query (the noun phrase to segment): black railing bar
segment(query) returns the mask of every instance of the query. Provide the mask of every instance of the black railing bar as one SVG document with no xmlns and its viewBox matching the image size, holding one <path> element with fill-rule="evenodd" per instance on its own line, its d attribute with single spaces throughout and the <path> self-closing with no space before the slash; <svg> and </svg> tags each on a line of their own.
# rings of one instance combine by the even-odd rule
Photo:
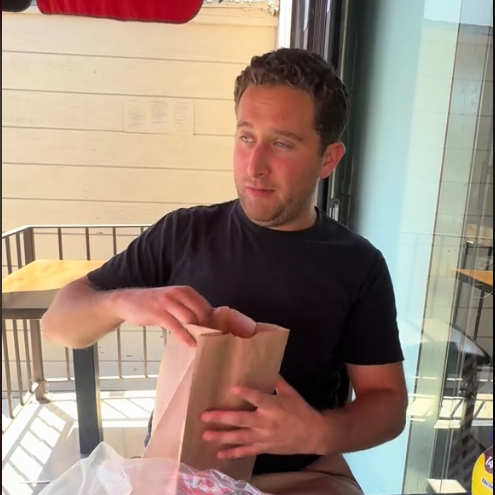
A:
<svg viewBox="0 0 495 495">
<path fill-rule="evenodd" d="M 8 274 L 11 274 L 13 271 L 12 257 L 11 248 L 10 238 L 6 238 L 5 241 L 6 254 L 7 268 Z"/>
<path fill-rule="evenodd" d="M 6 238 L 16 234 L 18 233 L 22 233 L 31 228 L 30 226 L 24 226 L 8 231 L 2 232 L 2 238 Z"/>
<path fill-rule="evenodd" d="M 16 245 L 17 259 L 17 264 L 18 268 L 22 268 L 24 264 L 23 262 L 22 251 L 21 241 L 20 237 L 20 233 L 16 233 L 18 234 L 15 234 Z"/>
<path fill-rule="evenodd" d="M 90 228 L 86 227 L 85 230 L 85 234 L 86 252 L 86 256 L 88 261 L 91 260 L 91 251 L 90 232 Z"/>
<path fill-rule="evenodd" d="M 116 255 L 118 251 L 117 238 L 117 229 L 118 228 L 114 227 L 112 229 L 113 251 L 113 254 Z"/>
<path fill-rule="evenodd" d="M 158 378 L 158 374 L 151 374 L 147 376 L 143 374 L 137 375 L 124 375 L 124 374 L 120 377 L 116 375 L 99 376 L 99 381 L 132 381 L 136 380 L 140 381 Z M 71 379 L 61 378 L 51 378 L 45 379 L 45 384 L 62 384 L 75 382 L 73 376 Z"/>
<path fill-rule="evenodd" d="M 23 378 L 22 374 L 21 361 L 19 341 L 17 320 L 13 320 L 13 330 L 14 346 L 15 360 L 17 375 L 17 382 L 18 386 L 19 398 L 21 405 L 24 405 L 22 397 L 24 393 Z"/>
<path fill-rule="evenodd" d="M 116 330 L 117 340 L 118 364 L 118 373 L 119 379 L 123 379 L 122 355 L 122 346 L 121 331 L 121 327 L 120 324 Z"/>
<path fill-rule="evenodd" d="M 152 225 L 151 223 L 139 223 L 137 224 L 49 224 L 27 225 L 8 231 L 2 233 L 2 238 L 9 237 L 17 233 L 21 233 L 31 228 L 36 229 L 76 229 L 87 228 L 93 229 L 97 228 L 108 229 L 118 228 L 116 229 L 127 228 L 142 228 L 146 229 Z M 462 235 L 458 235 L 445 233 L 404 231 L 400 231 L 399 234 L 404 235 L 412 235 L 434 237 L 441 237 L 457 239 L 461 239 L 467 236 Z"/>
<path fill-rule="evenodd" d="M 147 378 L 149 376 L 148 369 L 148 359 L 147 338 L 147 328 L 143 326 L 143 350 L 144 370 L 144 374 Z"/>
<path fill-rule="evenodd" d="M 27 225 L 8 231 L 2 233 L 2 238 L 11 236 L 17 233 L 21 233 L 32 228 L 33 229 L 56 229 L 60 228 L 64 229 L 99 228 L 104 228 L 108 229 L 117 228 L 146 228 L 152 225 L 149 223 L 140 223 L 136 224 L 47 224 L 31 225 Z"/>
<path fill-rule="evenodd" d="M 68 348 L 66 347 L 65 346 L 65 350 L 66 370 L 66 377 L 68 381 L 72 381 L 70 363 L 70 352 Z"/>
<path fill-rule="evenodd" d="M 32 391 L 33 383 L 32 378 L 31 363 L 31 359 L 29 342 L 29 338 L 27 324 L 27 320 L 22 320 L 23 331 L 24 339 L 24 343 L 26 359 L 26 366 L 28 385 L 29 390 Z"/>
<path fill-rule="evenodd" d="M 5 372 L 5 378 L 7 389 L 7 397 L 9 416 L 12 420 L 14 417 L 14 410 L 12 398 L 12 390 L 11 375 L 9 353 L 8 348 L 7 331 L 6 327 L 5 320 L 2 319 L 2 333 L 3 353 Z"/>
<path fill-rule="evenodd" d="M 63 260 L 63 237 L 62 228 L 58 228 L 57 231 L 58 245 L 59 255 L 59 259 L 62 260 Z"/>
</svg>

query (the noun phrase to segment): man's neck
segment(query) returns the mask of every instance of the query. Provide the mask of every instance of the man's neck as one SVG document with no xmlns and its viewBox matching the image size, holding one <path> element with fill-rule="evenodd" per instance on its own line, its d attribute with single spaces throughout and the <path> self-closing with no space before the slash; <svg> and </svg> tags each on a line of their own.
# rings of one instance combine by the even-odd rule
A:
<svg viewBox="0 0 495 495">
<path fill-rule="evenodd" d="M 306 230 L 310 228 L 316 223 L 318 215 L 316 209 L 313 205 L 307 212 L 306 214 L 302 215 L 282 225 L 276 227 L 272 227 L 273 230 L 286 231 L 286 232 Z"/>
</svg>

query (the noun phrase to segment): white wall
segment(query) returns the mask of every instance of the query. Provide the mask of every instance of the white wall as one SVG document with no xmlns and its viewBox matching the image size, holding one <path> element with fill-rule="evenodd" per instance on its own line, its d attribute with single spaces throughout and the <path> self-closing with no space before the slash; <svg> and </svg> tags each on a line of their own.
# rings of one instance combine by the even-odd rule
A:
<svg viewBox="0 0 495 495">
<path fill-rule="evenodd" d="M 194 21 L 182 26 L 117 22 L 97 19 L 43 16 L 34 9 L 25 14 L 2 15 L 2 96 L 3 152 L 2 229 L 6 230 L 28 223 L 150 222 L 177 206 L 220 201 L 234 197 L 231 168 L 232 137 L 235 130 L 233 103 L 234 79 L 254 55 L 276 47 L 278 20 L 266 3 L 248 4 L 228 3 L 223 6 L 207 4 Z"/>
<path fill-rule="evenodd" d="M 30 224 L 149 224 L 178 207 L 226 200 L 235 197 L 231 166 L 235 121 L 233 95 L 235 78 L 253 56 L 277 48 L 278 17 L 267 2 L 227 2 L 223 4 L 206 4 L 193 22 L 181 26 L 41 15 L 33 8 L 23 14 L 2 14 L 2 231 Z M 127 326 L 122 333 L 123 374 L 130 376 L 143 374 L 144 353 L 141 330 Z M 66 375 L 64 350 L 44 340 L 44 354 L 47 378 L 62 378 Z M 113 335 L 102 341 L 100 347 L 100 369 L 103 376 L 116 376 L 117 342 Z M 36 234 L 36 256 L 42 259 L 58 258 L 57 235 L 53 231 L 48 234 Z M 80 229 L 77 235 L 64 236 L 64 258 L 85 259 L 85 237 Z M 91 251 L 93 259 L 107 259 L 113 254 L 112 239 L 107 230 L 106 235 L 93 232 Z M 161 331 L 148 331 L 149 373 L 156 373 L 162 350 Z M 118 251 L 122 250 L 140 231 L 135 229 L 118 238 Z M 6 336 L 13 356 L 13 336 L 10 330 Z M 11 366 L 13 384 L 17 382 L 17 370 Z M 120 382 L 119 387 L 129 387 L 128 382 Z M 27 359 L 21 347 L 20 359 Z"/>
</svg>

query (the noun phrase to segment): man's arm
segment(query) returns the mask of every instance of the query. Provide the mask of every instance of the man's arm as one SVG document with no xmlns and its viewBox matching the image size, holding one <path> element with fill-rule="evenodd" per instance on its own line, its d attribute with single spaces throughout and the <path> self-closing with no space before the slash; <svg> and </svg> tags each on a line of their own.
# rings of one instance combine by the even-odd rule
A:
<svg viewBox="0 0 495 495">
<path fill-rule="evenodd" d="M 115 291 L 100 291 L 93 288 L 88 278 L 84 277 L 71 283 L 59 291 L 52 304 L 42 319 L 43 333 L 46 339 L 70 348 L 83 348 L 88 347 L 102 338 L 123 322 L 114 312 Z"/>
<path fill-rule="evenodd" d="M 194 319 L 194 311 L 188 311 L 188 307 L 192 305 L 197 311 L 207 306 L 198 296 L 183 288 L 171 292 L 164 289 L 168 284 L 177 241 L 176 236 L 177 212 L 172 212 L 161 219 L 131 242 L 127 248 L 113 257 L 101 267 L 60 290 L 42 320 L 43 333 L 47 339 L 70 348 L 83 348 L 91 345 L 112 331 L 124 321 L 141 326 L 149 325 L 168 324 L 170 330 L 181 334 L 188 340 L 181 325 L 164 310 L 164 306 L 158 308 L 154 307 L 171 303 L 176 307 L 173 311 L 183 321 Z M 160 287 L 162 291 L 151 291 Z"/>
<path fill-rule="evenodd" d="M 369 449 L 388 442 L 398 437 L 405 428 L 408 403 L 408 395 L 402 363 L 376 366 L 348 366 L 348 371 L 356 396 L 355 400 L 341 410 L 329 411 L 323 414 L 320 429 L 321 433 L 315 436 L 320 439 L 319 445 L 314 449 L 316 454 L 322 455 L 339 453 L 349 453 Z"/>
<path fill-rule="evenodd" d="M 342 350 L 352 387 L 355 393 L 355 400 L 342 409 L 324 413 L 325 420 L 323 429 L 324 445 L 319 446 L 325 451 L 342 453 L 369 449 L 390 441 L 400 435 L 405 427 L 408 402 L 407 387 L 402 363 L 404 358 L 400 342 L 395 295 L 391 276 L 385 260 L 380 252 L 376 252 L 360 286 L 343 335 Z"/>
<path fill-rule="evenodd" d="M 195 341 L 183 325 L 188 323 L 199 324 L 211 315 L 212 309 L 206 300 L 190 287 L 167 287 L 132 289 L 109 291 L 96 291 L 91 286 L 89 280 L 80 280 L 68 286 L 61 291 L 44 317 L 44 334 L 48 339 L 71 348 L 83 348 L 92 345 L 125 321 L 138 326 L 159 326 L 172 332 L 187 344 L 194 347 Z"/>
<path fill-rule="evenodd" d="M 59 291 L 52 304 L 42 319 L 43 334 L 47 339 L 70 348 L 82 348 L 90 346 L 110 332 L 123 322 L 115 313 L 115 301 L 118 291 L 131 288 L 155 287 L 159 281 L 155 278 L 158 273 L 166 275 L 167 271 L 162 260 L 166 259 L 162 242 L 163 234 L 171 220 L 170 216 L 163 218 L 131 242 L 127 248 L 84 277 L 66 286 Z"/>
</svg>

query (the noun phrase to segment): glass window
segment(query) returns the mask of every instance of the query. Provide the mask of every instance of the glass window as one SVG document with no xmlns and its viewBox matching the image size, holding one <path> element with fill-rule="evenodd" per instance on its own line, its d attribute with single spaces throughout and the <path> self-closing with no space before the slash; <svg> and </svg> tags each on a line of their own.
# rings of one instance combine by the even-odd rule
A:
<svg viewBox="0 0 495 495">
<path fill-rule="evenodd" d="M 490 446 L 493 421 L 493 4 L 484 0 L 431 0 L 408 2 L 392 0 L 369 0 L 351 8 L 347 44 L 347 66 L 355 69 L 346 75 L 354 97 L 352 122 L 348 135 L 349 156 L 345 166 L 352 165 L 350 225 L 381 249 L 389 263 L 397 293 L 400 330 L 406 358 L 405 366 L 410 394 L 410 407 L 407 430 L 399 439 L 372 451 L 349 455 L 348 460 L 365 492 L 370 494 L 417 493 L 462 493 L 470 491 L 473 468 L 478 457 Z"/>
<path fill-rule="evenodd" d="M 427 480 L 435 492 L 445 493 L 453 489 L 458 493 L 470 490 L 474 465 L 479 456 L 492 445 L 491 435 L 493 420 L 493 69 L 493 33 L 491 27 L 468 23 L 474 18 L 473 3 L 464 1 L 457 42 L 450 107 L 433 246 L 425 314 L 433 326 L 446 324 L 449 338 L 446 354 L 444 379 L 440 384 L 440 398 L 438 410 L 433 409 L 435 422 L 431 436 L 432 441 L 431 471 Z M 429 355 L 425 352 L 420 361 L 418 391 L 427 377 Z M 420 426 L 411 430 L 411 471 L 414 458 L 422 451 L 412 442 Z"/>
</svg>

